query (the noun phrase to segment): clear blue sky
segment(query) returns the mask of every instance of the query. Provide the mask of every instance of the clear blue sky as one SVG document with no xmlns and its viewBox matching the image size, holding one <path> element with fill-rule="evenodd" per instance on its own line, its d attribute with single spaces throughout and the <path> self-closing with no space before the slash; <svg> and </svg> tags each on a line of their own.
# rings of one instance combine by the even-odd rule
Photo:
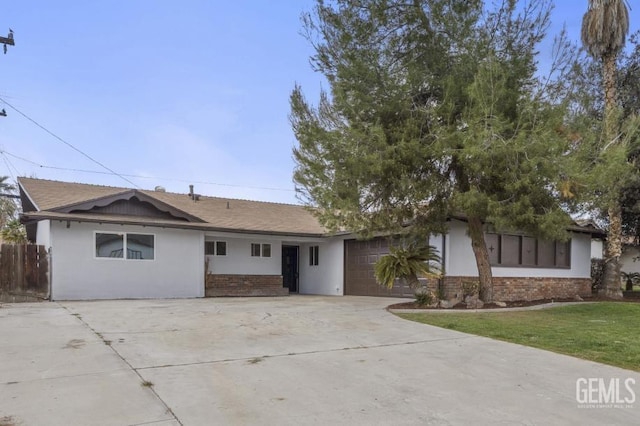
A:
<svg viewBox="0 0 640 426">
<path fill-rule="evenodd" d="M 296 142 L 288 122 L 288 96 L 297 81 L 311 100 L 318 97 L 323 78 L 311 70 L 308 59 L 313 51 L 301 35 L 300 14 L 313 6 L 313 0 L 243 0 L 231 1 L 205 0 L 21 1 L 3 2 L 0 35 L 12 27 L 17 45 L 0 57 L 0 96 L 38 123 L 118 173 L 154 178 L 126 177 L 145 190 L 160 185 L 173 192 L 188 192 L 188 183 L 194 183 L 198 194 L 296 203 L 292 180 L 293 164 L 291 151 Z M 132 185 L 115 176 L 39 167 L 105 171 L 0 102 L 9 115 L 0 119 L 0 149 L 8 153 L 0 157 L 0 175 L 22 176 L 128 187 Z M 553 33 L 566 23 L 570 35 L 577 39 L 587 0 L 560 0 L 553 16 Z M 633 5 L 631 16 L 632 32 L 640 26 L 640 6 Z"/>
</svg>

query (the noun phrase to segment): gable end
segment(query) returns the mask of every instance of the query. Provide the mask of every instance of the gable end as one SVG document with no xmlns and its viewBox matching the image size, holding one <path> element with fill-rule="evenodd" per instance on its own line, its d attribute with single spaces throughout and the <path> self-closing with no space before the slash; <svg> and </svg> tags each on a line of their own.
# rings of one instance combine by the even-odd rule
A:
<svg viewBox="0 0 640 426">
<path fill-rule="evenodd" d="M 205 222 L 201 219 L 135 190 L 132 190 L 110 196 L 62 207 L 54 210 L 60 213 L 83 213 L 113 215 L 120 215 L 142 217 L 156 218 L 201 223 Z"/>
<path fill-rule="evenodd" d="M 68 213 L 86 213 L 97 214 L 118 215 L 144 217 L 165 219 L 170 220 L 178 220 L 188 222 L 187 218 L 177 217 L 168 212 L 159 210 L 150 203 L 141 201 L 135 196 L 127 200 L 117 200 L 105 206 L 95 206 L 88 210 L 73 210 Z"/>
</svg>

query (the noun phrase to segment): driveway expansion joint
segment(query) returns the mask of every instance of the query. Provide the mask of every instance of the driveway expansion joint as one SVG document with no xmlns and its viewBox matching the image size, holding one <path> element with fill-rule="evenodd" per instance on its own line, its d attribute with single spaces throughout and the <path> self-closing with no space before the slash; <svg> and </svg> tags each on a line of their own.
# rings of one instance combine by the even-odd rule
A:
<svg viewBox="0 0 640 426">
<path fill-rule="evenodd" d="M 99 338 L 104 344 L 110 348 L 112 352 L 126 364 L 136 375 L 141 380 L 141 384 L 148 383 L 142 376 L 139 371 L 130 364 L 114 347 L 109 340 L 105 339 L 102 334 L 89 325 L 82 317 L 80 314 L 74 313 L 64 305 L 58 303 L 64 310 L 74 317 Z M 161 403 L 165 407 L 166 411 L 173 418 L 162 420 L 165 421 L 175 420 L 180 426 L 184 425 L 178 418 L 169 406 L 152 387 L 154 386 L 144 386 L 149 389 Z"/>
<path fill-rule="evenodd" d="M 269 355 L 257 355 L 246 357 L 204 361 L 184 363 L 169 364 L 154 366 L 149 366 L 133 368 L 136 370 L 144 370 L 168 368 L 191 366 L 234 362 L 251 361 L 257 359 L 282 358 L 286 357 L 301 356 L 345 351 L 360 350 L 402 346 L 447 341 L 454 341 L 478 338 L 478 336 L 468 335 L 470 336 L 464 336 L 452 338 L 431 339 L 384 344 L 372 345 L 365 345 L 349 347 L 299 352 L 295 352 Z"/>
</svg>

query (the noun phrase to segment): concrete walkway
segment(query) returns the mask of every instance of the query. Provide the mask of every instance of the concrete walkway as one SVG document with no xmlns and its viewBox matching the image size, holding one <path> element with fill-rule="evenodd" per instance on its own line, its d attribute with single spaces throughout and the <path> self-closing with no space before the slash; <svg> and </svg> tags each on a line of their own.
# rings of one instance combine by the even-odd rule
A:
<svg viewBox="0 0 640 426">
<path fill-rule="evenodd" d="M 285 298 L 220 299 L 77 302 L 4 305 L 0 306 L 0 424 L 33 425 L 321 425 L 332 424 L 365 425 L 473 424 L 477 425 L 638 424 L 640 413 L 640 374 L 560 355 L 402 320 L 384 309 L 398 299 L 351 297 L 294 296 Z M 635 402 L 618 407 L 596 406 L 586 408 L 576 400 L 576 380 L 583 378 L 634 380 Z"/>
</svg>

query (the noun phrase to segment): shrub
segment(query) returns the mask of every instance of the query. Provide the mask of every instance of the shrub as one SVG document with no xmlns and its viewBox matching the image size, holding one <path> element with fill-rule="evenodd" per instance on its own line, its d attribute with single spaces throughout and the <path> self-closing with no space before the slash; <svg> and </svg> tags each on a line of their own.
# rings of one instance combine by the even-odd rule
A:
<svg viewBox="0 0 640 426">
<path fill-rule="evenodd" d="M 622 272 L 621 274 L 623 279 L 625 282 L 625 291 L 633 291 L 633 287 L 639 283 L 640 283 L 640 273 L 636 272 L 629 272 L 631 273 Z"/>
<path fill-rule="evenodd" d="M 475 281 L 463 281 L 462 283 L 462 287 L 463 297 L 472 296 L 479 294 L 479 282 Z"/>
<path fill-rule="evenodd" d="M 416 300 L 416 304 L 419 306 L 428 306 L 432 304 L 434 300 L 434 295 L 429 291 L 425 289 L 422 291 L 417 291 L 414 293 Z"/>
<path fill-rule="evenodd" d="M 418 277 L 421 276 L 428 278 L 439 278 L 441 275 L 439 264 L 441 261 L 436 248 L 432 246 L 421 246 L 409 244 L 403 247 L 390 247 L 390 253 L 380 258 L 376 263 L 374 267 L 375 276 L 378 283 L 387 287 L 392 288 L 396 279 L 404 279 L 412 290 L 416 290 L 419 285 Z"/>
<path fill-rule="evenodd" d="M 591 271 L 592 289 L 592 293 L 597 293 L 599 289 L 601 289 L 603 284 L 604 268 L 604 259 L 592 258 L 591 261 Z"/>
</svg>

